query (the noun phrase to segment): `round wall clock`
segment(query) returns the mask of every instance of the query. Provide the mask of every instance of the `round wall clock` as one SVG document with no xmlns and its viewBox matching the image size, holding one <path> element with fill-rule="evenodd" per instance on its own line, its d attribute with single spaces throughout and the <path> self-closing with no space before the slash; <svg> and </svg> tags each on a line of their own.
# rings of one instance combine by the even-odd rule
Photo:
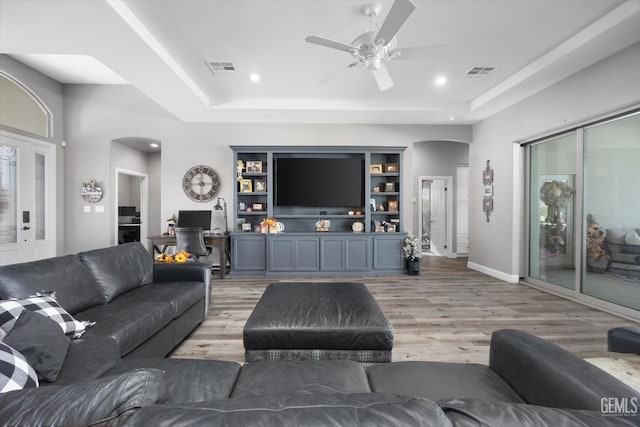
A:
<svg viewBox="0 0 640 427">
<path fill-rule="evenodd" d="M 219 190 L 220 184 L 218 174 L 211 167 L 203 165 L 198 165 L 189 169 L 185 174 L 183 180 L 183 189 L 186 195 L 191 199 L 198 202 L 207 202 L 213 199 Z"/>
</svg>

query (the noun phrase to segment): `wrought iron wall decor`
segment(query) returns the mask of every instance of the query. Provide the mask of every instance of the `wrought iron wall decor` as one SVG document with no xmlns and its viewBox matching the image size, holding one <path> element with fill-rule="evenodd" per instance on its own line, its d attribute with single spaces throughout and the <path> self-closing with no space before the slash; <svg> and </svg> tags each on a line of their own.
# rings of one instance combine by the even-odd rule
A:
<svg viewBox="0 0 640 427">
<path fill-rule="evenodd" d="M 486 216 L 486 221 L 489 222 L 490 220 L 490 214 L 493 210 L 493 181 L 494 177 L 493 170 L 490 166 L 490 160 L 486 160 L 486 166 L 483 172 L 483 183 L 484 187 L 483 206 L 483 210 Z"/>
</svg>

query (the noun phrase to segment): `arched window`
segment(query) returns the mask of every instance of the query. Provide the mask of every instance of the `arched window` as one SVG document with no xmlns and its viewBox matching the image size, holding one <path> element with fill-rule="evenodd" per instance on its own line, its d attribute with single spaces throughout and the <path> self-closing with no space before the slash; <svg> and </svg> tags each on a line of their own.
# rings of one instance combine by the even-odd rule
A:
<svg viewBox="0 0 640 427">
<path fill-rule="evenodd" d="M 0 125 L 43 137 L 51 137 L 51 115 L 50 111 L 47 107 L 31 90 L 14 78 L 0 69 L 0 106 Z"/>
</svg>

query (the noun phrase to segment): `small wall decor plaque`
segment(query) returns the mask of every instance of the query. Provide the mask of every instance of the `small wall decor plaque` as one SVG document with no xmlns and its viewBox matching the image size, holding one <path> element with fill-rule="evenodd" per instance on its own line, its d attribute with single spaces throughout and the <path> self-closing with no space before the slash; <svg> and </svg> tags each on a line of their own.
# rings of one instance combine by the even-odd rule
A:
<svg viewBox="0 0 640 427">
<path fill-rule="evenodd" d="M 91 179 L 88 183 L 83 183 L 81 193 L 83 199 L 88 202 L 93 203 L 97 203 L 102 199 L 103 195 L 103 191 L 102 187 L 98 185 L 95 179 Z"/>
<path fill-rule="evenodd" d="M 490 214 L 493 210 L 493 170 L 490 166 L 490 160 L 487 160 L 485 169 L 483 171 L 483 184 L 484 188 L 483 203 L 483 212 L 485 213 L 487 222 L 490 222 Z"/>
</svg>

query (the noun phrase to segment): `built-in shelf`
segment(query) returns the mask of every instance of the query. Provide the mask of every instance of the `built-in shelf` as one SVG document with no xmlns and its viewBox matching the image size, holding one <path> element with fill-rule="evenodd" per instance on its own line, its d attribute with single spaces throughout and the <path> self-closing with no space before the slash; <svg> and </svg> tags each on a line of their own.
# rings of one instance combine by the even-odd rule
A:
<svg viewBox="0 0 640 427">
<path fill-rule="evenodd" d="M 234 255 L 233 272 L 280 274 L 286 273 L 297 274 L 301 272 L 317 274 L 356 274 L 390 272 L 397 274 L 403 270 L 402 253 L 402 242 L 405 235 L 401 226 L 401 213 L 404 208 L 401 185 L 402 155 L 405 147 L 324 146 L 233 146 L 234 158 L 234 181 L 241 175 L 242 182 L 238 182 L 234 196 L 234 231 L 231 236 Z M 279 158 L 324 158 L 328 157 L 360 159 L 364 167 L 363 187 L 364 207 L 300 207 L 275 205 L 275 166 Z M 260 222 L 269 216 L 284 224 L 284 231 L 276 234 L 261 234 Z M 324 219 L 330 224 L 329 231 L 316 231 L 316 223 Z M 256 189 L 256 182 L 264 186 L 265 191 L 242 192 L 243 188 Z M 371 203 L 383 207 L 385 211 L 376 211 L 371 208 Z M 255 204 L 259 205 L 261 210 L 245 211 Z M 352 231 L 358 227 L 362 223 L 364 231 Z M 243 165 L 243 169 L 239 171 L 237 165 Z M 258 170 L 250 171 L 249 166 L 254 167 Z M 349 215 L 349 211 L 362 213 Z"/>
</svg>

